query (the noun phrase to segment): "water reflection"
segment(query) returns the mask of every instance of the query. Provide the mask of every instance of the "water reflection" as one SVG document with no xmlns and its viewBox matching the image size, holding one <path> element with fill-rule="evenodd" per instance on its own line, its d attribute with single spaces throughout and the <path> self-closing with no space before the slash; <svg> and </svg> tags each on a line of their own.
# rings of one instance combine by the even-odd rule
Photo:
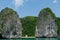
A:
<svg viewBox="0 0 60 40">
<path fill-rule="evenodd" d="M 23 40 L 21 39 L 0 39 L 1 40 Z"/>
<path fill-rule="evenodd" d="M 36 40 L 58 40 L 58 38 L 36 38 Z"/>
<path fill-rule="evenodd" d="M 24 38 L 18 39 L 14 38 L 16 39 L 0 39 L 1 40 L 60 40 L 60 38 Z"/>
</svg>

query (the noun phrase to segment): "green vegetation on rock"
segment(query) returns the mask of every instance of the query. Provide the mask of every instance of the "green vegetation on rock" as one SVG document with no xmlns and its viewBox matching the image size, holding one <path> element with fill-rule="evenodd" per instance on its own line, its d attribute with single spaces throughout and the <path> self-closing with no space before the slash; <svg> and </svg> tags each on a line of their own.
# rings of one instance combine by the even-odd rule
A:
<svg viewBox="0 0 60 40">
<path fill-rule="evenodd" d="M 43 14 L 44 16 L 47 17 L 47 15 L 51 15 L 55 19 L 56 16 L 55 15 L 50 8 L 44 8 L 40 11 L 40 13 L 39 13 L 40 16 L 40 13 Z M 42 12 L 42 13 L 41 12 Z M 45 15 L 44 15 L 45 14 Z"/>
<path fill-rule="evenodd" d="M 32 16 L 27 16 L 23 18 L 20 18 L 22 25 L 23 29 L 22 34 L 22 36 L 28 35 L 29 36 L 35 36 L 35 30 L 37 23 L 37 21 L 38 17 Z M 1 11 L 0 14 L 0 34 L 2 34 L 5 30 L 5 26 L 6 28 L 5 23 L 7 21 L 3 21 L 6 20 L 6 16 L 10 17 L 7 15 L 10 15 L 15 14 L 12 12 L 15 12 L 16 15 L 17 12 L 10 8 L 7 7 Z M 60 33 L 60 18 L 56 17 L 55 15 L 50 8 L 44 8 L 44 10 L 42 9 L 41 11 L 45 12 L 49 12 L 50 14 L 56 21 L 55 21 L 57 25 L 58 30 L 57 31 L 59 35 Z M 39 15 L 41 13 L 40 11 Z M 10 11 L 10 12 L 9 13 L 9 11 Z M 18 16 L 18 15 L 17 14 L 17 16 Z"/>
<path fill-rule="evenodd" d="M 8 21 L 7 20 L 12 14 L 16 14 L 18 13 L 17 12 L 10 8 L 6 7 L 5 9 L 1 10 L 0 15 L 0 34 L 2 34 L 7 30 L 5 30 L 7 26 L 4 24 Z M 15 13 L 13 13 L 13 12 L 14 12 Z M 19 15 L 17 15 L 17 16 L 18 16 Z"/>
</svg>

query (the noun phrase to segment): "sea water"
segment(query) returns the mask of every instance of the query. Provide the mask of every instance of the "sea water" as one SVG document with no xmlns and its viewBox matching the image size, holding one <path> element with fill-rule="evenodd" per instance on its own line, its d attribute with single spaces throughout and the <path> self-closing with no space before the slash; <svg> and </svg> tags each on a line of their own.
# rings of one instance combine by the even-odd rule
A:
<svg viewBox="0 0 60 40">
<path fill-rule="evenodd" d="M 19 39 L 0 39 L 1 40 L 60 40 L 60 38 L 21 38 Z"/>
</svg>

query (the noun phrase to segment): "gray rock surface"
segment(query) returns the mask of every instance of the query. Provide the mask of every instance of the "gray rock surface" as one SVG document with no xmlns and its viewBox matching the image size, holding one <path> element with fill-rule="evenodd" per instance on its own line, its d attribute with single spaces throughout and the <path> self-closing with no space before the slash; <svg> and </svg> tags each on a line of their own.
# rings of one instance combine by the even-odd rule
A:
<svg viewBox="0 0 60 40">
<path fill-rule="evenodd" d="M 57 37 L 57 25 L 55 24 L 55 20 L 50 14 L 48 11 L 41 11 L 38 17 L 38 23 L 36 27 L 36 37 Z M 43 8 L 43 10 L 44 10 L 44 9 Z"/>
<path fill-rule="evenodd" d="M 3 9 L 5 10 L 2 10 L 0 15 L 2 15 L 0 19 L 0 23 L 1 27 L 4 27 L 1 29 L 3 29 L 2 33 L 2 37 L 7 38 L 21 38 L 22 34 L 22 26 L 19 18 L 16 12 L 11 9 L 7 8 Z M 3 25 L 1 25 L 1 24 L 2 24 Z"/>
</svg>

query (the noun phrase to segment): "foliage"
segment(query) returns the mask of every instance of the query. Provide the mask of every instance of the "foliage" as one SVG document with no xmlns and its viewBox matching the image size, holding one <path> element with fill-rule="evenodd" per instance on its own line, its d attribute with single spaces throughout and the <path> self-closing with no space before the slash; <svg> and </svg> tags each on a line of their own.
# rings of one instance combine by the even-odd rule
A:
<svg viewBox="0 0 60 40">
<path fill-rule="evenodd" d="M 57 16 L 55 23 L 56 21 L 57 26 L 58 30 L 57 28 L 57 33 L 60 34 L 60 18 L 58 17 Z"/>
<path fill-rule="evenodd" d="M 35 34 L 35 29 L 37 22 L 36 24 L 37 20 L 37 17 L 31 16 L 27 16 L 23 18 L 21 18 L 21 19 L 23 30 L 22 35 L 23 33 L 23 36 L 27 35 L 30 36 L 34 36 Z"/>
<path fill-rule="evenodd" d="M 41 13 L 42 14 L 45 16 L 47 16 L 43 14 L 45 14 L 45 13 L 50 15 L 55 19 L 56 16 L 55 15 L 50 8 L 46 7 L 48 8 L 44 8 L 40 11 L 39 15 L 39 17 Z"/>
</svg>

